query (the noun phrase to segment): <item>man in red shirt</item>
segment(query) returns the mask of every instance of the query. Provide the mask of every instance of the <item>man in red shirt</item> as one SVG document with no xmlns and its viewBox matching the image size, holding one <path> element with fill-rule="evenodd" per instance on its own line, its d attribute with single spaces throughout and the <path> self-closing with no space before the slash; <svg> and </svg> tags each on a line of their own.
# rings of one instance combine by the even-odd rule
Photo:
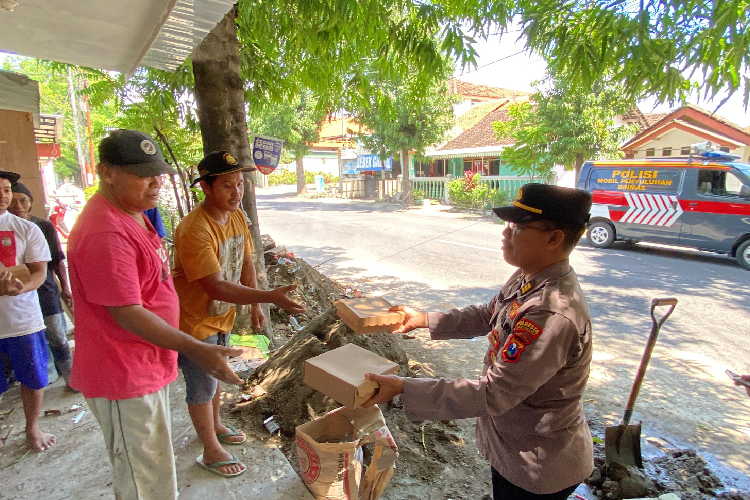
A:
<svg viewBox="0 0 750 500">
<path fill-rule="evenodd" d="M 163 174 L 173 172 L 152 137 L 134 130 L 116 130 L 99 144 L 99 190 L 86 204 L 68 240 L 71 285 L 75 303 L 76 351 L 70 385 L 81 391 L 101 426 L 113 469 L 115 496 L 121 500 L 169 500 L 178 497 L 175 463 L 172 445 L 168 385 L 177 377 L 177 352 L 185 355 L 221 381 L 237 384 L 243 383 L 226 364 L 226 356 L 239 355 L 241 351 L 203 343 L 179 330 L 179 306 L 170 271 L 167 253 L 158 234 L 141 212 L 156 206 Z"/>
</svg>

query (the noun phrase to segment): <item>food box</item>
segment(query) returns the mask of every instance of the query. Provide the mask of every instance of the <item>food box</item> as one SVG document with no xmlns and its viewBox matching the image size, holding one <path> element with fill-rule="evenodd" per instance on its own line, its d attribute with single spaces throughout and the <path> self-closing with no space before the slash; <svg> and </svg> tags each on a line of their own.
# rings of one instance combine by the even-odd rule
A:
<svg viewBox="0 0 750 500">
<path fill-rule="evenodd" d="M 378 332 L 392 332 L 401 326 L 406 315 L 400 311 L 389 311 L 391 304 L 383 298 L 374 297 L 372 298 L 363 298 L 341 299 L 334 302 L 339 317 L 357 334 L 362 334 Z"/>
<path fill-rule="evenodd" d="M 348 344 L 309 359 L 305 361 L 303 382 L 350 409 L 355 409 L 368 400 L 374 395 L 378 387 L 376 382 L 365 379 L 365 373 L 373 373 L 383 375 L 398 374 L 399 365 L 372 352 L 353 344 Z"/>
</svg>

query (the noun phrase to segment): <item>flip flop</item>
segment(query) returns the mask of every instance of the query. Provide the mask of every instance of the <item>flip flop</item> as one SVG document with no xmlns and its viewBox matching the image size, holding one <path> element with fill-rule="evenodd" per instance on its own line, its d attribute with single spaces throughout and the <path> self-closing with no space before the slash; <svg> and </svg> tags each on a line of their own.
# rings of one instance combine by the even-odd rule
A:
<svg viewBox="0 0 750 500">
<path fill-rule="evenodd" d="M 204 463 L 203 458 L 203 453 L 196 458 L 196 463 L 202 468 L 212 473 L 226 478 L 231 477 L 235 477 L 243 474 L 247 470 L 247 466 L 239 472 L 231 474 L 227 473 L 223 473 L 217 469 L 222 466 L 231 465 L 237 465 L 241 463 L 234 454 L 232 456 L 232 460 L 226 461 L 217 462 L 212 464 L 208 464 Z"/>
<path fill-rule="evenodd" d="M 240 441 L 231 441 L 226 438 L 234 436 L 239 436 L 240 432 L 234 427 L 230 425 L 225 425 L 232 432 L 217 434 L 217 438 L 220 443 L 230 445 L 238 445 L 244 443 L 246 440 L 246 436 Z"/>
</svg>

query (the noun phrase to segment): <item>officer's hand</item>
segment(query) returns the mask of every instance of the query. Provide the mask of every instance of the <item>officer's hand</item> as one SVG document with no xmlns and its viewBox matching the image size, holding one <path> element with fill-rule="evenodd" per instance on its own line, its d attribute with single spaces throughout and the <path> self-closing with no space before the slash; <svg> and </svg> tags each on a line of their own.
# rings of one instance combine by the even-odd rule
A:
<svg viewBox="0 0 750 500">
<path fill-rule="evenodd" d="M 405 316 L 404 322 L 400 328 L 392 332 L 394 333 L 406 333 L 418 328 L 428 328 L 428 323 L 426 314 L 418 312 L 407 306 L 397 305 L 390 308 L 389 311 L 400 311 L 404 312 Z"/>
<path fill-rule="evenodd" d="M 240 349 L 234 349 L 227 347 L 208 344 L 204 343 L 200 343 L 194 351 L 187 355 L 196 363 L 208 374 L 223 382 L 238 385 L 243 385 L 244 383 L 227 364 L 226 357 L 233 357 L 241 355 L 243 351 Z"/>
<path fill-rule="evenodd" d="M 369 373 L 365 374 L 365 378 L 372 381 L 377 382 L 379 386 L 378 390 L 373 397 L 363 404 L 362 407 L 369 408 L 377 404 L 385 403 L 391 400 L 395 396 L 403 393 L 403 379 L 404 378 L 392 375 L 378 375 Z"/>
<path fill-rule="evenodd" d="M 256 331 L 260 330 L 264 325 L 265 316 L 261 308 L 260 304 L 252 304 L 251 309 L 251 318 L 253 326 Z"/>
<path fill-rule="evenodd" d="M 297 287 L 296 283 L 288 286 L 281 287 L 271 290 L 271 298 L 270 302 L 282 308 L 291 313 L 305 313 L 306 311 L 304 306 L 294 301 L 287 296 L 287 293 L 294 291 Z"/>
</svg>

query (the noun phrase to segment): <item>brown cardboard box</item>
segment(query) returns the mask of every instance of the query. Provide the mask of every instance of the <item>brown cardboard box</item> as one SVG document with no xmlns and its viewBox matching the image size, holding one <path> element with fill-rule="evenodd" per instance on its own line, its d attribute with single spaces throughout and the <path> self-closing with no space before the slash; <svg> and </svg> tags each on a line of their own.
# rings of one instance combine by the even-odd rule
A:
<svg viewBox="0 0 750 500">
<path fill-rule="evenodd" d="M 384 299 L 378 297 L 370 298 L 341 299 L 333 302 L 337 309 L 337 314 L 355 333 L 360 334 L 371 333 L 385 331 L 391 332 L 400 327 L 403 322 L 405 317 L 404 313 L 399 311 L 393 312 L 388 310 L 392 305 Z"/>
<path fill-rule="evenodd" d="M 395 363 L 369 351 L 353 344 L 347 344 L 338 348 L 309 359 L 305 361 L 303 382 L 350 409 L 358 408 L 363 403 L 370 399 L 378 387 L 378 383 L 364 379 L 364 374 L 371 373 L 384 375 L 397 373 L 399 366 Z"/>
<path fill-rule="evenodd" d="M 19 266 L 4 267 L 4 266 L 0 268 L 0 271 L 10 271 L 12 276 L 18 279 L 24 283 L 28 283 L 31 279 L 31 275 L 29 270 L 26 265 L 17 265 Z"/>
</svg>

